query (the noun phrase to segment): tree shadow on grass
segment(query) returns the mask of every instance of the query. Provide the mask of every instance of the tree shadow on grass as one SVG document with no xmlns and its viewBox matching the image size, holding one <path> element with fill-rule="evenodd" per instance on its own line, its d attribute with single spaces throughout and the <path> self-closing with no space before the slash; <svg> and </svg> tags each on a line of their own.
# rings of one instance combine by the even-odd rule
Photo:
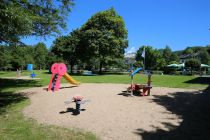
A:
<svg viewBox="0 0 210 140">
<path fill-rule="evenodd" d="M 42 86 L 40 82 L 36 80 L 19 79 L 2 79 L 1 77 L 0 82 L 0 88 L 3 89 L 9 88 L 24 87 L 38 87 Z"/>
<path fill-rule="evenodd" d="M 12 92 L 1 92 L 0 90 L 0 115 L 4 113 L 5 113 L 7 108 L 5 108 L 9 105 L 17 103 L 27 99 L 26 97 L 20 94 L 15 94 Z"/>
<path fill-rule="evenodd" d="M 1 77 L 0 82 L 0 114 L 4 113 L 9 105 L 20 102 L 26 99 L 27 99 L 23 94 L 19 93 L 14 93 L 16 89 L 17 90 L 19 89 L 17 88 L 26 87 L 38 87 L 42 85 L 37 81 L 35 80 L 31 80 L 15 79 L 2 79 Z M 15 89 L 12 89 L 13 88 Z"/>
<path fill-rule="evenodd" d="M 103 72 L 99 75 L 128 75 L 128 73 L 120 72 Z M 97 74 L 99 74 L 98 72 Z"/>
<path fill-rule="evenodd" d="M 206 90 L 210 90 L 210 77 L 196 77 L 196 78 L 186 81 L 183 83 L 197 84 L 208 84 L 209 85 L 206 89 Z"/>
<path fill-rule="evenodd" d="M 0 75 L 3 75 L 4 73 L 5 72 L 0 72 Z"/>
<path fill-rule="evenodd" d="M 41 73 L 46 74 L 52 75 L 50 74 L 52 74 L 51 71 L 45 71 Z"/>
<path fill-rule="evenodd" d="M 150 99 L 154 102 L 166 108 L 168 111 L 181 117 L 184 120 L 178 125 L 180 126 L 176 126 L 167 122 L 162 122 L 162 124 L 170 131 L 167 131 L 157 127 L 154 127 L 157 131 L 149 132 L 140 128 L 136 129 L 135 134 L 137 134 L 141 136 L 143 140 L 206 140 L 210 138 L 210 96 L 209 91 L 204 91 L 202 92 L 179 92 L 171 93 L 170 96 L 166 95 L 162 96 L 158 95 L 154 95 L 154 99 Z"/>
</svg>

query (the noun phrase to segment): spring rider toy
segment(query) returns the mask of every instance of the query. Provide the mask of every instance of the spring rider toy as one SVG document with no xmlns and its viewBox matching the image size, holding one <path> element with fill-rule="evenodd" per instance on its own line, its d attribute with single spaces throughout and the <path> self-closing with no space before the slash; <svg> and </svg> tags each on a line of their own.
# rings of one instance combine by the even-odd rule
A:
<svg viewBox="0 0 210 140">
<path fill-rule="evenodd" d="M 81 108 L 80 109 L 81 104 L 85 104 L 83 103 L 91 101 L 89 100 L 83 100 L 83 96 L 77 95 L 73 97 L 72 100 L 73 101 L 66 101 L 63 103 L 68 104 L 69 104 L 74 102 L 76 106 L 75 110 L 74 111 L 75 116 L 76 115 L 80 114 Z"/>
</svg>

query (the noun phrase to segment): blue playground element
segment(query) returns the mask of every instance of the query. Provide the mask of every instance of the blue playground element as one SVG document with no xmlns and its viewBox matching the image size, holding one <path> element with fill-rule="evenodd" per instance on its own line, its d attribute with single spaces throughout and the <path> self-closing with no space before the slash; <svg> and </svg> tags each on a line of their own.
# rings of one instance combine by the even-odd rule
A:
<svg viewBox="0 0 210 140">
<path fill-rule="evenodd" d="M 33 69 L 33 64 L 27 64 L 27 69 L 28 71 L 32 71 Z"/>
<path fill-rule="evenodd" d="M 134 67 L 132 65 L 128 71 L 128 72 L 132 72 L 130 71 L 134 70 Z"/>
<path fill-rule="evenodd" d="M 34 72 L 31 74 L 31 78 L 37 77 L 36 76 L 36 74 Z"/>
<path fill-rule="evenodd" d="M 129 75 L 132 76 L 133 76 L 143 68 L 138 68 Z"/>
</svg>

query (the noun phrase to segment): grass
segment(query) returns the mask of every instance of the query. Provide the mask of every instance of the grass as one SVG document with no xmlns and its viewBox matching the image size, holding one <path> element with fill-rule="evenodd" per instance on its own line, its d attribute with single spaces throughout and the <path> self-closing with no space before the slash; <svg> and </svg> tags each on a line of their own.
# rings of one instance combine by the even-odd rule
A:
<svg viewBox="0 0 210 140">
<path fill-rule="evenodd" d="M 200 89 L 204 89 L 208 87 L 210 84 L 210 78 L 208 77 L 185 76 L 184 76 L 164 75 L 152 75 L 152 85 L 157 86 L 163 87 L 180 88 Z M 116 75 L 112 74 L 114 75 L 103 75 L 91 76 L 87 76 L 73 75 L 72 77 L 77 80 L 83 83 L 117 83 L 130 84 L 130 77 L 127 75 Z M 48 85 L 51 75 L 46 71 L 34 71 L 39 79 L 40 78 L 42 79 L 37 81 L 39 82 L 29 84 L 28 86 L 37 86 Z M 147 80 L 147 76 L 142 74 L 138 74 L 134 76 L 134 83 L 146 84 Z M 16 72 L 0 72 L 0 77 L 3 77 L 16 76 Z M 23 71 L 21 75 L 24 76 L 29 76 L 31 72 L 25 71 Z M 67 83 L 67 81 L 63 78 L 62 77 L 61 82 L 62 83 Z M 19 85 L 21 82 L 21 80 L 19 80 Z"/>
<path fill-rule="evenodd" d="M 16 76 L 16 72 L 0 72 L 0 139 L 14 139 L 19 140 L 30 139 L 34 140 L 49 139 L 57 139 L 86 140 L 92 140 L 97 139 L 93 134 L 79 131 L 75 131 L 55 126 L 41 125 L 33 120 L 25 119 L 22 113 L 22 109 L 29 104 L 29 100 L 25 97 L 19 94 L 14 93 L 25 88 L 36 87 L 43 86 L 48 84 L 51 76 L 47 71 L 34 71 L 39 79 L 40 78 L 42 80 L 24 80 L 18 79 L 14 80 L 8 79 L 1 79 L 1 77 L 9 77 Z M 204 89 L 209 88 L 210 82 L 209 77 L 181 76 L 159 75 L 152 75 L 152 83 L 154 86 L 169 87 L 179 88 L 183 88 Z M 73 78 L 84 83 L 117 83 L 130 84 L 130 77 L 127 75 L 105 75 L 89 76 L 85 76 L 73 75 Z M 141 74 L 139 75 L 135 75 L 134 80 L 135 83 L 146 83 L 147 79 L 147 76 Z M 29 76 L 31 72 L 23 71 L 21 75 L 24 76 Z M 61 82 L 66 83 L 65 79 L 62 79 Z"/>
<path fill-rule="evenodd" d="M 199 89 L 206 89 L 210 84 L 210 78 L 203 77 L 189 76 L 181 76 L 163 75 L 152 75 L 152 85 L 155 86 L 163 87 L 180 88 Z M 80 81 L 83 83 L 115 83 L 130 84 L 130 77 L 127 75 L 102 75 L 100 76 L 73 76 L 76 80 Z M 143 84 L 147 83 L 147 76 L 142 74 L 139 74 L 134 76 L 134 83 L 138 83 Z"/>
</svg>

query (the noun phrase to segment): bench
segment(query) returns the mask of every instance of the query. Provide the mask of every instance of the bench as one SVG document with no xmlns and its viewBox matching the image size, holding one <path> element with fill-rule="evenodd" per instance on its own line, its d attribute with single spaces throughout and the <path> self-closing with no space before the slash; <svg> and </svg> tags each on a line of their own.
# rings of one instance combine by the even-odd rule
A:
<svg viewBox="0 0 210 140">
<path fill-rule="evenodd" d="M 82 75 L 90 76 L 95 75 L 91 72 L 93 71 L 83 71 Z"/>
</svg>

